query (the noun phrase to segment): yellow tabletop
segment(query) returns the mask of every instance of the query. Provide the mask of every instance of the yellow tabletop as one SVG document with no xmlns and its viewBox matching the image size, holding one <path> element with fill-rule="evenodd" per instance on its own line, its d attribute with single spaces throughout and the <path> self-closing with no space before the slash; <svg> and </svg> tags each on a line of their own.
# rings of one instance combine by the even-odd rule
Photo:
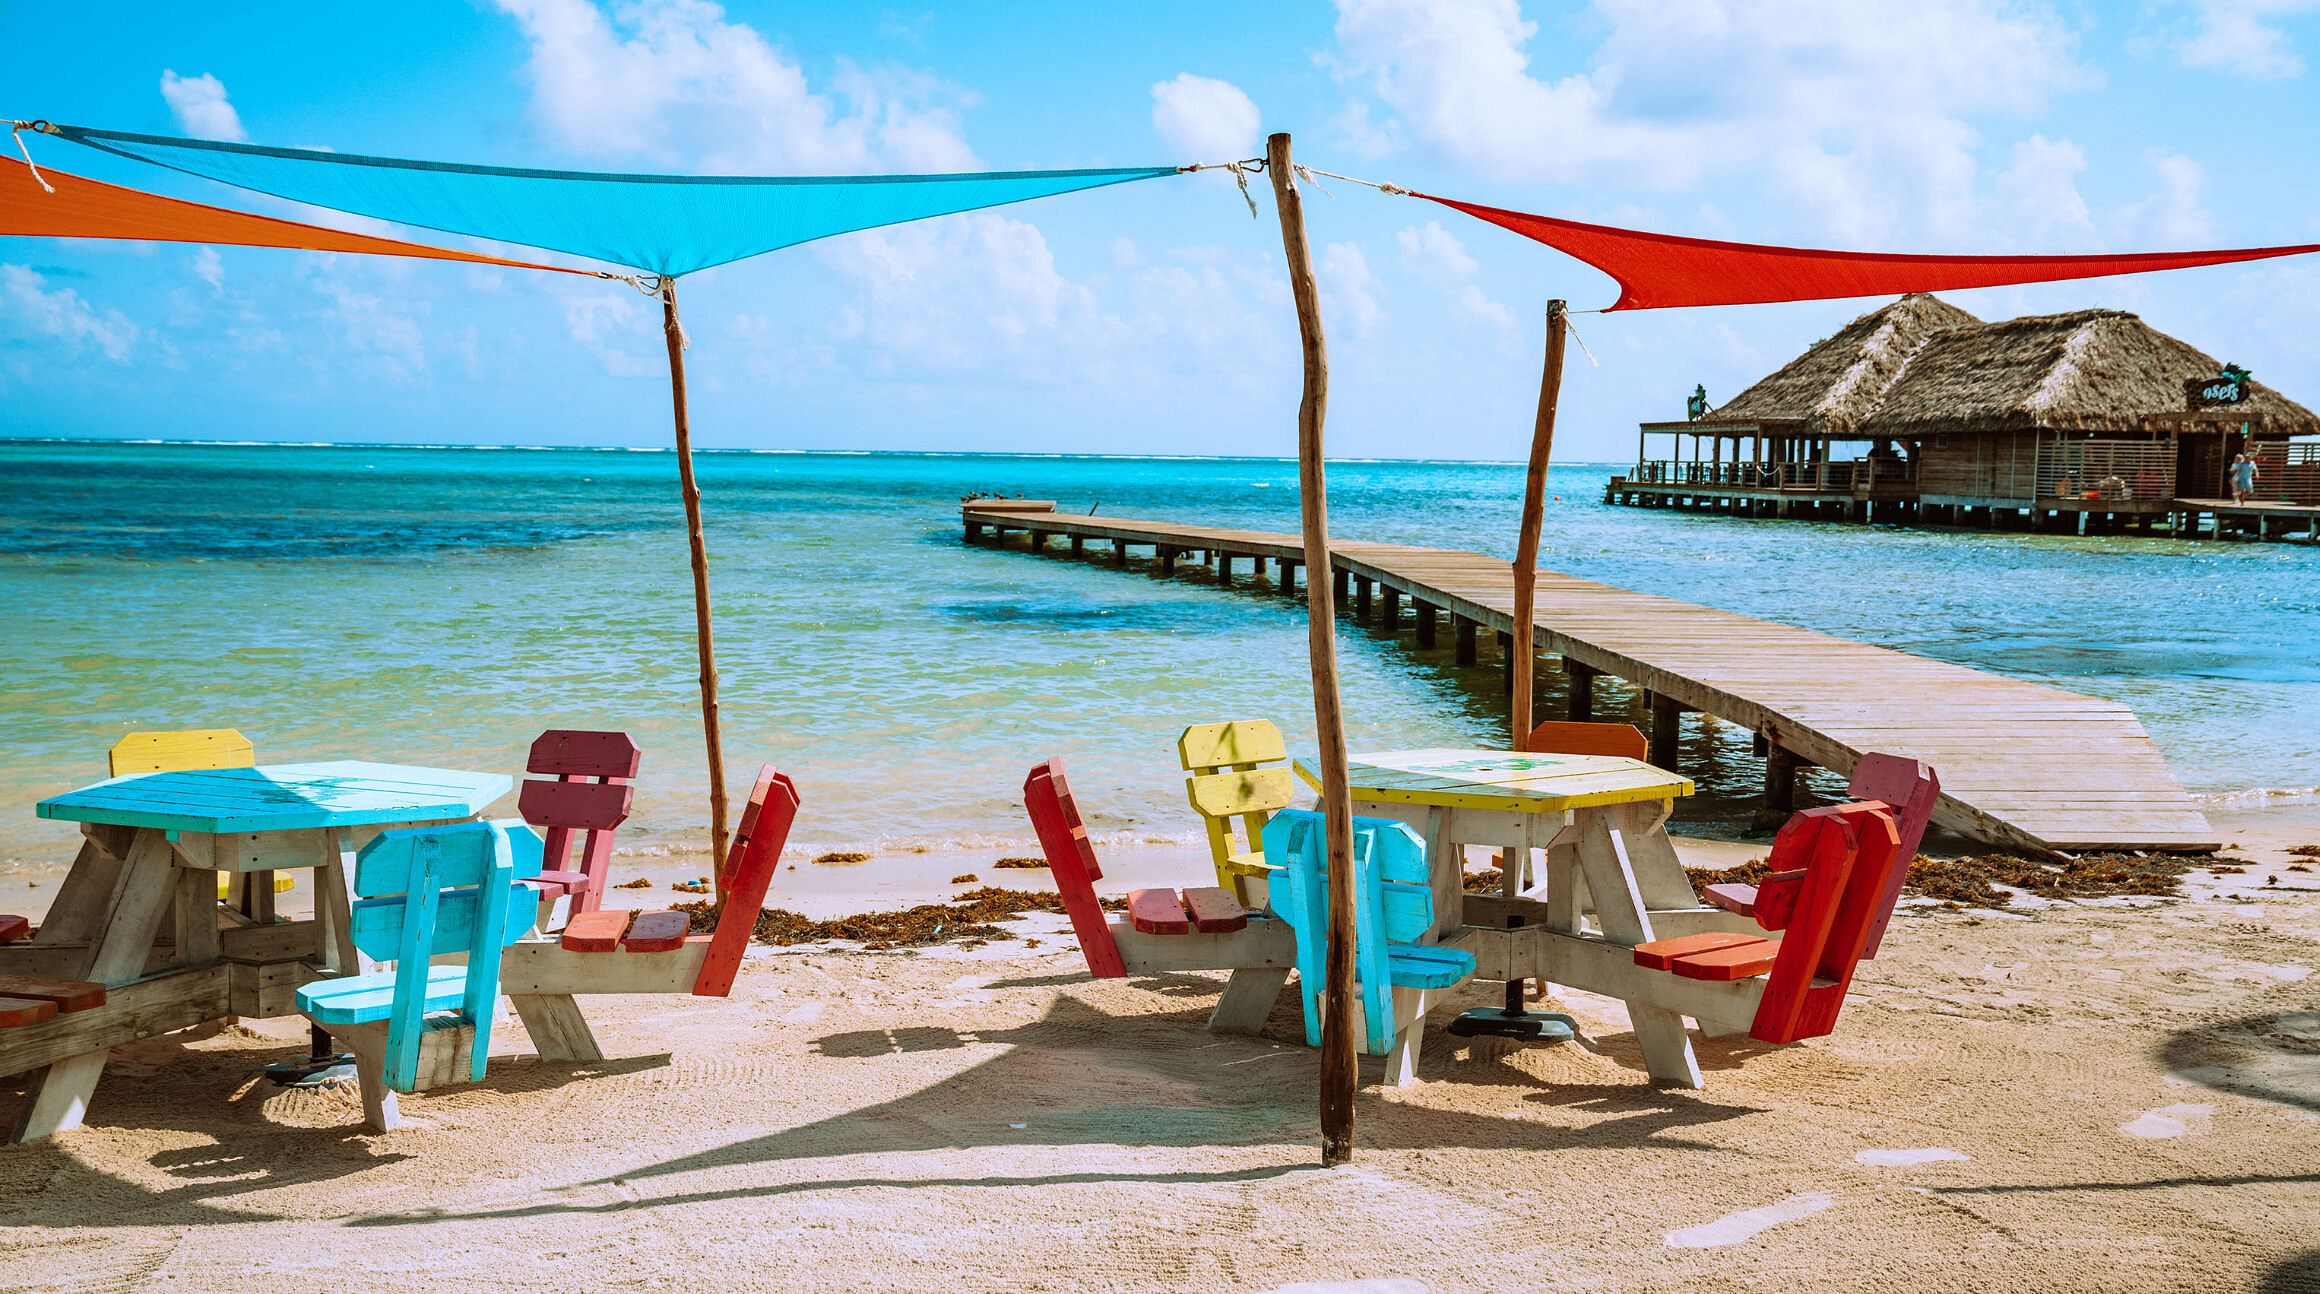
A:
<svg viewBox="0 0 2320 1294">
<path fill-rule="evenodd" d="M 1694 792 L 1692 781 L 1644 762 L 1624 757 L 1440 748 L 1350 754 L 1348 779 L 1354 800 L 1532 813 L 1670 799 Z M 1299 758 L 1294 767 L 1302 779 L 1319 790 L 1321 782 L 1315 761 Z"/>
</svg>

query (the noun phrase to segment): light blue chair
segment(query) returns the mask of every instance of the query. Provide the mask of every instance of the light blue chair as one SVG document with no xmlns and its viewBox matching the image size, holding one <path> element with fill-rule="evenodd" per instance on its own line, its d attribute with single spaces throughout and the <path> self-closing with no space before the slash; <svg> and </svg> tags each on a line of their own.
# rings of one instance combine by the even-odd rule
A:
<svg viewBox="0 0 2320 1294">
<path fill-rule="evenodd" d="M 473 1025 L 470 1080 L 484 1077 L 499 982 L 502 947 L 522 937 L 532 926 L 537 907 L 536 891 L 515 881 L 540 873 L 542 842 L 523 823 L 473 822 L 384 831 L 358 854 L 350 928 L 356 947 L 368 958 L 394 962 L 393 970 L 317 981 L 296 991 L 297 1009 L 322 1026 L 387 1023 L 383 1079 L 396 1092 L 414 1091 L 421 1042 L 433 1013 L 457 1011 L 457 1020 L 436 1020 L 436 1026 Z M 432 966 L 433 956 L 465 953 L 465 965 Z"/>
<path fill-rule="evenodd" d="M 1466 951 L 1416 943 L 1435 923 L 1423 841 L 1409 826 L 1389 819 L 1354 818 L 1355 976 L 1362 1003 L 1368 1054 L 1386 1055 L 1396 1039 L 1392 989 L 1446 990 L 1475 974 L 1476 960 Z M 1321 1035 L 1319 1000 L 1325 977 L 1324 964 L 1328 924 L 1328 869 L 1323 815 L 1305 809 L 1276 812 L 1263 829 L 1264 857 L 1280 869 L 1272 873 L 1270 899 L 1275 914 L 1291 925 L 1296 935 L 1298 980 L 1309 1044 L 1319 1046 Z"/>
</svg>

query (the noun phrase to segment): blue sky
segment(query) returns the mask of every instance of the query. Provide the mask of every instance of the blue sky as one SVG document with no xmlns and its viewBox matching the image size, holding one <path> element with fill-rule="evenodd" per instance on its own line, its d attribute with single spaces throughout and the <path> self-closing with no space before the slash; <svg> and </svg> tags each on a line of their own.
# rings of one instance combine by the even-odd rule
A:
<svg viewBox="0 0 2320 1294">
<path fill-rule="evenodd" d="M 2094 251 L 2320 241 L 2320 0 L 2154 0 L 2150 3 L 1470 0 L 1084 7 L 990 3 L 954 7 L 418 0 L 400 6 L 0 6 L 0 41 L 14 53 L 0 113 L 121 129 L 451 160 L 618 170 L 820 173 L 1180 163 L 1254 154 L 1265 131 L 1288 129 L 1308 164 L 1496 205 L 1717 238 L 1914 251 Z M 1253 222 L 1227 177 L 1200 174 L 848 236 L 696 275 L 683 283 L 698 442 L 715 446 L 1264 454 L 1293 452 L 1297 344 L 1270 201 Z M 639 445 L 666 443 L 665 370 L 654 303 L 620 285 L 429 263 L 263 250 L 15 239 L 0 242 L 0 435 Z M 1614 285 L 1582 264 L 1434 205 L 1337 183 L 1306 202 L 1331 335 L 1331 451 L 1362 456 L 1518 457 L 1529 431 L 1545 299 L 1607 305 Z M 1632 452 L 1636 420 L 1678 416 L 1695 381 L 1723 399 L 1874 301 L 1580 316 L 1557 457 L 1608 460 Z M 2102 305 L 2129 309 L 2311 404 L 2320 404 L 2320 257 L 1952 296 L 1984 318 Z M 48 140 L 30 141 L 41 163 L 206 202 L 373 228 Z"/>
</svg>

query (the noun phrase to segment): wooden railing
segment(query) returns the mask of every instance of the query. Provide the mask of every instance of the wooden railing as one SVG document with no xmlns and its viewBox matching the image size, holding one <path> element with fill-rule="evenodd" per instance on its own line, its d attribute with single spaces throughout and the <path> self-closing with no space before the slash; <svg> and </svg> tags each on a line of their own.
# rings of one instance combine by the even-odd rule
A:
<svg viewBox="0 0 2320 1294">
<path fill-rule="evenodd" d="M 2146 440 L 2047 440 L 2038 446 L 2035 477 L 2037 497 L 2117 503 L 2162 501 L 2173 497 L 2176 491 L 2176 448 L 2171 442 Z"/>
<path fill-rule="evenodd" d="M 1630 483 L 1639 483 L 1851 494 L 1876 488 L 1905 486 L 1915 483 L 1914 464 L 1907 460 L 1891 458 L 1859 459 L 1789 463 L 1688 460 L 1643 460 L 1624 479 Z"/>
</svg>

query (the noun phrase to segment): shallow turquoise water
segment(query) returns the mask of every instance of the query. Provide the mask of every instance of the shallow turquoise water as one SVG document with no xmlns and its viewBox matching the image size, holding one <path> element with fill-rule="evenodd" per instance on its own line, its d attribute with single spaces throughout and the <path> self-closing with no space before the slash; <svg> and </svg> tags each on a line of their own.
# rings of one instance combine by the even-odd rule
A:
<svg viewBox="0 0 2320 1294">
<path fill-rule="evenodd" d="M 0 862 L 47 871 L 68 857 L 71 831 L 31 818 L 33 800 L 102 776 L 104 748 L 129 729 L 234 725 L 253 736 L 263 760 L 349 756 L 516 771 L 528 740 L 545 726 L 625 727 L 647 750 L 634 848 L 690 843 L 705 835 L 686 552 L 671 455 L 652 452 L 20 443 L 0 445 L 0 640 L 10 760 L 0 770 Z M 1067 509 L 1295 530 L 1295 465 L 1284 461 L 714 453 L 701 456 L 733 782 L 770 759 L 799 777 L 804 843 L 1022 840 L 1016 791 L 1031 762 L 1061 753 L 1100 829 L 1181 839 L 1197 829 L 1183 806 L 1172 738 L 1186 721 L 1268 715 L 1304 740 L 1309 710 L 1301 602 L 961 545 L 955 505 L 971 489 L 1057 498 Z M 2320 552 L 2312 548 L 1908 531 L 1613 509 L 1599 502 L 1608 466 L 1556 466 L 1543 564 L 1578 574 L 2028 677 L 2133 704 L 2193 789 L 2217 798 L 2320 785 Z M 1346 536 L 1511 552 L 1520 469 L 1508 465 L 1350 462 L 1331 466 L 1333 530 Z M 1503 719 L 1493 676 L 1349 628 L 1341 640 L 1350 740 L 1357 747 L 1492 741 Z M 1704 792 L 1684 812 L 1696 824 L 1730 824 L 1760 773 L 1742 732 L 1693 720 L 1685 755 Z"/>
</svg>

